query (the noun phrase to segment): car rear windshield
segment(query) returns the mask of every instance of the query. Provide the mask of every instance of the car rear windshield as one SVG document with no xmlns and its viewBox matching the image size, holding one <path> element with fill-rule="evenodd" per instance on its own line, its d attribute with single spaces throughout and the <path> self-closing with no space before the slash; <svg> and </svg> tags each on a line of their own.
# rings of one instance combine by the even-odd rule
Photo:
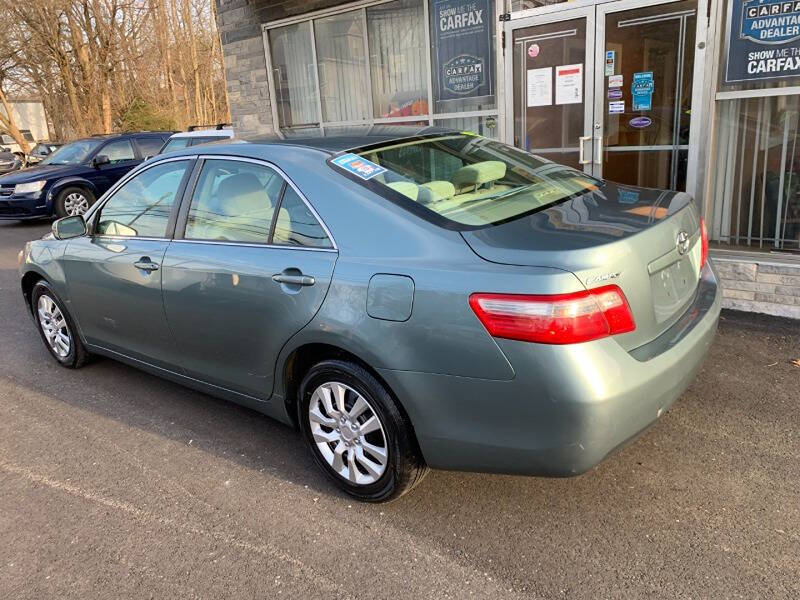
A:
<svg viewBox="0 0 800 600">
<path fill-rule="evenodd" d="M 405 140 L 360 148 L 334 157 L 329 162 L 353 179 L 382 195 L 447 227 L 458 229 L 472 229 L 505 222 L 598 188 L 601 182 L 577 170 L 556 164 L 504 144 L 465 133 Z"/>
</svg>

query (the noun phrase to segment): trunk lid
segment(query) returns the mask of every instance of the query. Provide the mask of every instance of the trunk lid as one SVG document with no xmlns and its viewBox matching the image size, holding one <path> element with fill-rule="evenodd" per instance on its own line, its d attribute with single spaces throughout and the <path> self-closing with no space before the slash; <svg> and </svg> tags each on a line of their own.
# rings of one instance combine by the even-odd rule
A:
<svg viewBox="0 0 800 600">
<path fill-rule="evenodd" d="M 475 253 L 487 261 L 504 264 L 561 268 L 573 272 L 587 289 L 610 284 L 617 284 L 624 291 L 634 316 L 637 330 L 614 337 L 622 346 L 629 350 L 651 341 L 672 325 L 692 302 L 699 280 L 701 253 L 699 214 L 690 196 L 684 193 L 631 187 L 605 182 L 600 188 L 506 223 L 461 233 Z"/>
</svg>

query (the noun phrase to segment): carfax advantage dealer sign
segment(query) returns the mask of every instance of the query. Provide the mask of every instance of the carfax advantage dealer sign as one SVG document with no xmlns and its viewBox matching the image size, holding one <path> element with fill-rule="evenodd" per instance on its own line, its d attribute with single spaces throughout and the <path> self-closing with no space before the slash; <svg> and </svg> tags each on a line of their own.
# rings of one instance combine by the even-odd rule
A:
<svg viewBox="0 0 800 600">
<path fill-rule="evenodd" d="M 730 0 L 728 5 L 727 56 L 724 83 L 729 84 L 800 77 L 800 0 Z"/>
<path fill-rule="evenodd" d="M 488 96 L 492 94 L 492 33 L 493 15 L 491 11 L 492 4 L 490 0 L 434 0 L 430 3 L 436 71 L 436 101 L 445 101 L 471 97 Z"/>
</svg>

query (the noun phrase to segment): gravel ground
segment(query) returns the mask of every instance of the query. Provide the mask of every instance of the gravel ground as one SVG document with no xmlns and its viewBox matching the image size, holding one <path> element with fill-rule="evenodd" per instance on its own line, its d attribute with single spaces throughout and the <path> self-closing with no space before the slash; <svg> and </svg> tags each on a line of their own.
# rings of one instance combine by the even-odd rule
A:
<svg viewBox="0 0 800 600">
<path fill-rule="evenodd" d="M 567 479 L 542 479 L 433 471 L 413 493 L 389 505 L 359 505 L 335 491 L 315 468 L 296 432 L 249 410 L 183 388 L 106 359 L 74 372 L 59 367 L 48 355 L 22 305 L 16 270 L 16 254 L 24 241 L 41 235 L 49 224 L 0 224 L 0 598 L 240 598 L 281 596 L 311 598 L 800 598 L 800 366 L 800 322 L 727 312 L 703 372 L 679 402 L 644 436 L 582 477 Z"/>
</svg>

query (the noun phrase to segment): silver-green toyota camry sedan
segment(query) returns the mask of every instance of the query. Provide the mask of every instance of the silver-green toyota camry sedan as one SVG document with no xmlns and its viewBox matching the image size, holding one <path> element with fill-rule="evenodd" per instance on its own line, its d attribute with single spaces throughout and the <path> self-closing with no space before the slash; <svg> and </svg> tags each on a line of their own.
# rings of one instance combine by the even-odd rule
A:
<svg viewBox="0 0 800 600">
<path fill-rule="evenodd" d="M 233 141 L 161 155 L 141 165 L 112 187 L 85 215 L 55 221 L 52 234 L 27 244 L 20 256 L 21 290 L 47 349 L 64 367 L 81 367 L 90 355 L 103 355 L 249 407 L 299 428 L 320 468 L 346 492 L 364 501 L 387 501 L 411 489 L 430 468 L 557 476 L 582 474 L 656 421 L 693 381 L 714 337 L 720 310 L 720 290 L 707 254 L 707 233 L 694 201 L 685 193 L 619 186 L 470 133 L 393 127 L 296 138 Z"/>
</svg>

